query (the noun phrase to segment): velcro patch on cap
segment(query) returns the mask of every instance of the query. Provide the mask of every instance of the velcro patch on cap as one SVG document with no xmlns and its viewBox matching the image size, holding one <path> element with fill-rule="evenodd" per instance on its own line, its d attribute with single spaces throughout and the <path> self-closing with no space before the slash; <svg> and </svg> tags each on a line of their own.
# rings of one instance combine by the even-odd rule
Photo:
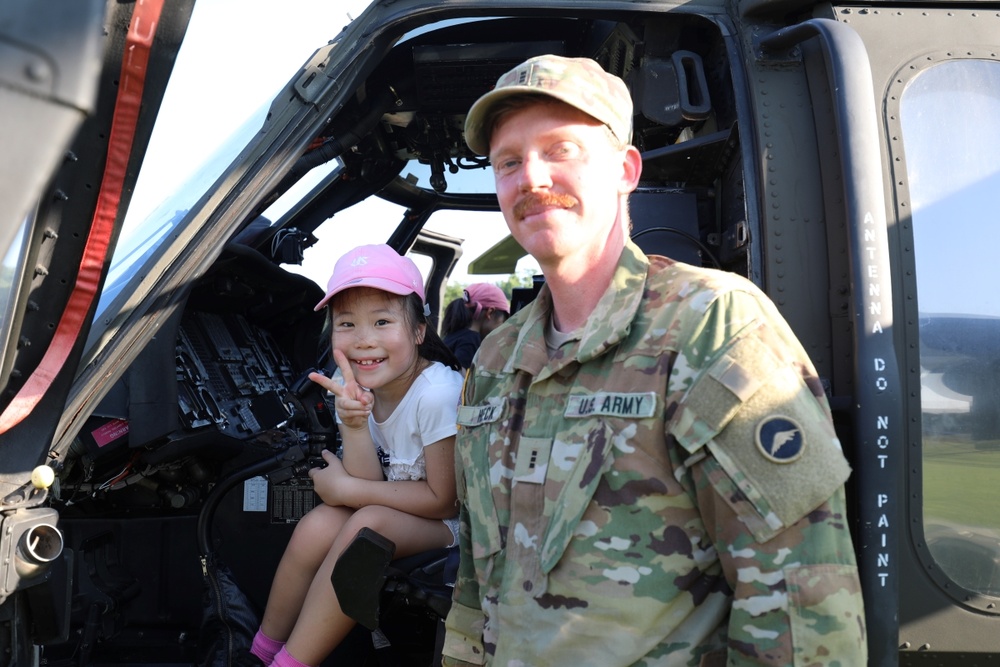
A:
<svg viewBox="0 0 1000 667">
<path fill-rule="evenodd" d="M 777 415 L 766 417 L 758 423 L 755 433 L 755 442 L 758 449 L 765 458 L 775 463 L 782 464 L 792 463 L 800 458 L 805 450 L 806 443 L 804 430 L 796 421 L 788 417 Z"/>
</svg>

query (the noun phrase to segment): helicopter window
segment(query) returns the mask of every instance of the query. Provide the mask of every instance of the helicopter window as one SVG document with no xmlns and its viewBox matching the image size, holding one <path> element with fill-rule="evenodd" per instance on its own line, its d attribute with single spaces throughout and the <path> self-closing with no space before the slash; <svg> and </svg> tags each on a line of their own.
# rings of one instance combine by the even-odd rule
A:
<svg viewBox="0 0 1000 667">
<path fill-rule="evenodd" d="M 326 284 L 334 259 L 350 247 L 361 244 L 385 242 L 406 214 L 405 209 L 378 197 L 370 197 L 355 205 L 339 212 L 315 231 L 318 241 L 305 251 L 301 265 L 287 264 L 281 265 L 288 271 L 309 277 L 322 286 Z M 449 276 L 450 282 L 464 284 L 475 282 L 494 282 L 506 280 L 514 273 L 540 273 L 536 262 L 527 254 L 503 272 L 495 274 L 472 273 L 469 264 L 510 233 L 499 211 L 464 211 L 443 209 L 431 215 L 424 227 L 430 231 L 461 239 L 463 252 Z M 448 174 L 448 192 L 478 193 L 483 192 L 492 193 L 494 186 L 492 169 L 483 168 Z M 414 162 L 406 167 L 406 173 L 419 185 L 428 187 L 431 172 L 430 167 Z M 413 255 L 424 276 L 430 273 L 429 258 Z"/>
<path fill-rule="evenodd" d="M 29 216 L 22 224 L 20 229 L 14 236 L 8 249 L 0 264 L 0 332 L 6 332 L 11 330 L 11 322 L 17 291 L 20 285 L 19 272 L 24 260 L 24 253 L 27 246 L 28 233 L 30 232 L 33 216 Z M 2 341 L 2 349 L 6 349 L 6 341 Z"/>
<path fill-rule="evenodd" d="M 1000 88 L 1000 62 L 968 59 L 944 62 L 921 73 L 907 86 L 901 100 L 901 120 L 909 181 L 919 309 L 923 484 L 923 524 L 926 542 L 935 561 L 949 578 L 967 590 L 986 595 L 1000 596 L 1000 517 L 996 512 L 996 489 L 1000 474 L 1000 297 L 994 287 L 1000 280 L 993 244 L 981 242 L 996 237 L 996 222 L 978 212 L 1000 210 Z M 961 122 L 954 122 L 956 110 L 961 110 Z"/>
</svg>

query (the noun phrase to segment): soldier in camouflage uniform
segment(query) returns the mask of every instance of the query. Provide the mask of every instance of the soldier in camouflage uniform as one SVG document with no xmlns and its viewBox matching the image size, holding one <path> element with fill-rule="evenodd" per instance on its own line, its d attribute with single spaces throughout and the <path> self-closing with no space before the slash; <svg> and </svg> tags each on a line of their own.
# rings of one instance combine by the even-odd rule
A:
<svg viewBox="0 0 1000 667">
<path fill-rule="evenodd" d="M 843 484 L 849 475 L 820 382 L 807 355 L 768 297 L 743 277 L 644 255 L 628 238 L 627 196 L 637 185 L 642 161 L 630 140 L 632 104 L 624 84 L 589 60 L 541 56 L 512 70 L 472 107 L 465 129 L 469 147 L 492 158 L 501 208 L 515 239 L 538 260 L 547 281 L 536 300 L 488 337 L 467 376 L 458 439 L 461 562 L 444 647 L 444 665 L 548 666 L 783 665 L 859 667 L 867 664 L 863 604 L 845 511 Z"/>
</svg>

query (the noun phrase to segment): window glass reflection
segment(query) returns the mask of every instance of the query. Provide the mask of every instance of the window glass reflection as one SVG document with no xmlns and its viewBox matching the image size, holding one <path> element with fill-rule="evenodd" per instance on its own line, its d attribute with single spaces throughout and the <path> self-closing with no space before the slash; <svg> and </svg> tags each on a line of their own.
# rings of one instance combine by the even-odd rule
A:
<svg viewBox="0 0 1000 667">
<path fill-rule="evenodd" d="M 923 435 L 923 503 L 925 539 L 934 558 L 950 578 L 968 590 L 1000 596 L 1000 485 L 1000 295 L 995 287 L 1000 281 L 1000 266 L 995 257 L 1000 231 L 1000 78 L 1000 62 L 963 60 L 942 63 L 918 75 L 905 91 L 901 100 L 901 119 L 910 190 L 920 321 L 921 402 Z"/>
<path fill-rule="evenodd" d="M 11 330 L 15 305 L 15 298 L 20 285 L 19 278 L 21 274 L 25 251 L 27 247 L 28 234 L 33 218 L 29 216 L 23 223 L 0 262 L 0 350 L 6 349 L 6 338 Z"/>
</svg>

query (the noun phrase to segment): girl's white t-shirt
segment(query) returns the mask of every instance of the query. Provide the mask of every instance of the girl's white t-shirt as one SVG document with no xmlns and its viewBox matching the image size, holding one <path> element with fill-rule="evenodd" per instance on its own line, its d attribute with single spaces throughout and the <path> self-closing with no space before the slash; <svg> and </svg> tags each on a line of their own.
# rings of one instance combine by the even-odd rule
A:
<svg viewBox="0 0 1000 667">
<path fill-rule="evenodd" d="M 387 481 L 426 480 L 426 466 L 423 448 L 457 433 L 457 416 L 464 375 L 438 362 L 432 362 L 414 381 L 392 414 L 382 422 L 376 422 L 374 416 L 369 416 L 369 427 L 374 443 L 388 459 L 381 457 Z"/>
</svg>

